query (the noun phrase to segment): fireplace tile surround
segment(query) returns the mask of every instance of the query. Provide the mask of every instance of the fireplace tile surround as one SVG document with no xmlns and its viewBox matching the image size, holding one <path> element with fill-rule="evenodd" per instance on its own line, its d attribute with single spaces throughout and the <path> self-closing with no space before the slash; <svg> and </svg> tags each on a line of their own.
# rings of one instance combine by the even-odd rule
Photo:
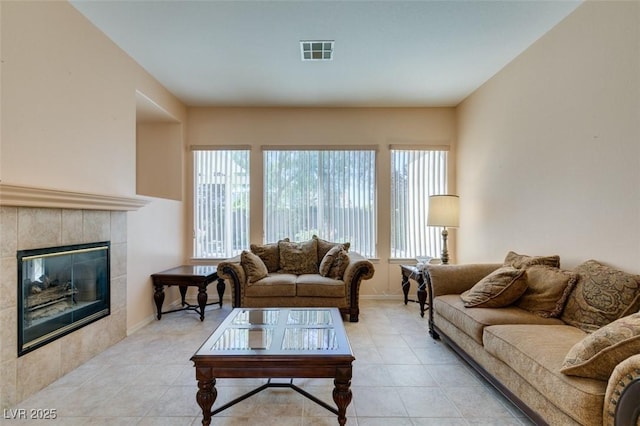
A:
<svg viewBox="0 0 640 426">
<path fill-rule="evenodd" d="M 105 210 L 1 206 L 0 211 L 0 384 L 0 406 L 8 408 L 38 391 L 122 339 L 126 336 L 127 211 Z M 101 319 L 31 352 L 19 358 L 17 354 L 17 251 L 37 248 L 86 243 L 111 240 L 111 315 Z"/>
</svg>

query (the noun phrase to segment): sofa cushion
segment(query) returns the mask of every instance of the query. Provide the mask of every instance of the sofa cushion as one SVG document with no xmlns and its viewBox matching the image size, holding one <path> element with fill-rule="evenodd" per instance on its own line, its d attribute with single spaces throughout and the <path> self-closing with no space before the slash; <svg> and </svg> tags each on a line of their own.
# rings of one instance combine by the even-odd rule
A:
<svg viewBox="0 0 640 426">
<path fill-rule="evenodd" d="M 640 353 L 640 313 L 636 313 L 617 320 L 603 327 L 588 335 L 572 347 L 565 358 L 560 371 L 564 374 L 608 380 L 615 367 L 622 361 L 631 356 Z"/>
<path fill-rule="evenodd" d="M 313 235 L 313 239 L 317 240 L 317 251 L 318 261 L 321 261 L 330 249 L 336 246 L 341 246 L 344 250 L 348 252 L 350 247 L 350 243 L 346 242 L 342 243 L 332 242 L 322 239 L 315 235 Z"/>
<path fill-rule="evenodd" d="M 496 325 L 485 328 L 483 343 L 487 351 L 510 367 L 555 405 L 560 408 L 581 424 L 594 424 L 594 419 L 602 419 L 603 402 L 607 381 L 567 376 L 559 372 L 565 355 L 574 344 L 585 337 L 585 332 L 569 325 L 518 325 Z"/>
<path fill-rule="evenodd" d="M 504 262 L 504 266 L 511 266 L 519 269 L 524 268 L 535 265 L 545 265 L 558 268 L 560 265 L 560 259 L 558 255 L 544 256 L 532 256 L 519 254 L 511 251 L 506 255 Z"/>
<path fill-rule="evenodd" d="M 516 304 L 520 307 L 543 317 L 559 317 L 561 314 L 567 299 L 570 293 L 574 288 L 577 278 L 576 274 L 556 268 L 543 265 L 537 265 L 526 268 L 527 289 Z"/>
<path fill-rule="evenodd" d="M 278 243 L 277 243 L 261 244 L 263 245 L 253 244 L 250 245 L 251 252 L 259 256 L 267 267 L 268 272 L 277 272 L 279 268 L 279 252 Z M 281 240 L 288 242 L 289 240 L 288 238 Z"/>
<path fill-rule="evenodd" d="M 494 271 L 482 279 L 469 290 L 463 292 L 460 296 L 464 303 L 465 307 L 473 307 L 496 308 L 504 307 L 512 304 L 525 292 L 527 285 L 525 271 L 511 267 L 503 267 Z"/>
<path fill-rule="evenodd" d="M 317 243 L 316 239 L 312 239 L 302 242 L 294 242 L 278 241 L 279 253 L 280 272 L 295 274 L 311 274 L 318 273 Z"/>
<path fill-rule="evenodd" d="M 588 332 L 592 332 L 618 319 L 640 310 L 640 276 L 621 271 L 594 260 L 588 260 L 575 268 L 574 272 L 579 276 L 574 289 L 567 300 L 561 319 L 567 323 Z"/>
<path fill-rule="evenodd" d="M 341 245 L 337 245 L 330 249 L 320 263 L 319 272 L 323 277 L 328 277 L 336 279 L 342 279 L 349 263 L 349 257 L 347 252 Z"/>
<path fill-rule="evenodd" d="M 244 270 L 247 277 L 248 284 L 251 285 L 255 282 L 260 280 L 268 275 L 268 270 L 264 263 L 259 256 L 251 252 L 244 250 L 241 254 L 241 264 Z"/>
<path fill-rule="evenodd" d="M 511 306 L 499 309 L 491 308 L 466 308 L 458 295 L 442 295 L 434 299 L 434 311 L 461 330 L 478 343 L 482 344 L 482 336 L 484 328 L 487 326 L 499 324 L 538 324 L 542 325 L 553 324 L 563 324 L 562 321 L 556 318 L 544 318 L 515 306 Z"/>
<path fill-rule="evenodd" d="M 302 274 L 297 277 L 296 282 L 296 292 L 297 296 L 328 297 L 344 298 L 346 294 L 345 284 L 344 281 L 322 276 L 318 274 Z"/>
<path fill-rule="evenodd" d="M 294 297 L 296 294 L 296 280 L 297 276 L 293 274 L 281 273 L 273 273 L 256 282 L 252 286 L 248 286 L 245 291 L 245 294 L 250 297 Z"/>
</svg>

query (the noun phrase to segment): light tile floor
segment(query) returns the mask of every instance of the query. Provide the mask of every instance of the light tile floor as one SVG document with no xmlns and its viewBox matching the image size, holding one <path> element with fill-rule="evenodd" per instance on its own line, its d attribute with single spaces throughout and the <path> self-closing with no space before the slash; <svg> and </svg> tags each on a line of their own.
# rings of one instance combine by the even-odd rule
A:
<svg viewBox="0 0 640 426">
<path fill-rule="evenodd" d="M 356 323 L 344 322 L 355 356 L 352 384 L 353 399 L 347 410 L 347 424 L 361 426 L 498 425 L 531 425 L 530 421 L 462 361 L 442 342 L 432 341 L 427 332 L 427 318 L 420 318 L 418 304 L 405 305 L 400 301 L 375 301 L 361 300 L 360 322 Z M 12 410 L 25 409 L 28 418 L 32 409 L 56 409 L 56 421 L 13 420 L 0 419 L 3 425 L 56 424 L 75 426 L 96 425 L 184 426 L 201 424 L 201 412 L 195 399 L 197 389 L 194 368 L 189 359 L 231 309 L 228 304 L 221 309 L 209 307 L 202 323 L 195 312 L 179 312 L 165 315 L 161 321 L 154 321 L 21 403 Z M 319 426 L 338 424 L 335 415 L 290 389 L 270 388 L 214 416 L 212 425 Z M 242 380 L 220 379 L 217 383 L 218 396 L 214 408 L 262 384 L 263 380 Z M 331 394 L 333 388 L 331 380 L 301 380 L 293 383 L 333 405 Z"/>
</svg>

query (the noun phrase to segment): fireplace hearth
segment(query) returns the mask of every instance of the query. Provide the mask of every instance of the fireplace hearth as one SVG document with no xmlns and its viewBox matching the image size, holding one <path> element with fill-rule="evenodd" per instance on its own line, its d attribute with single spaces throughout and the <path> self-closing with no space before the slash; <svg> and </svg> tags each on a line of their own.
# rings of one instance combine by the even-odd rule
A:
<svg viewBox="0 0 640 426">
<path fill-rule="evenodd" d="M 110 241 L 18 251 L 18 357 L 33 350 L 110 314 Z"/>
</svg>

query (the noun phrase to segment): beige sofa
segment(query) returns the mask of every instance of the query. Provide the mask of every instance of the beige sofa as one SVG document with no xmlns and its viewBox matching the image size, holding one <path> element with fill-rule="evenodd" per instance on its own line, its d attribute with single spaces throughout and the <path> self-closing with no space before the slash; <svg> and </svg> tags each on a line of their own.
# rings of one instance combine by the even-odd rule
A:
<svg viewBox="0 0 640 426">
<path fill-rule="evenodd" d="M 362 281 L 372 278 L 374 273 L 373 263 L 357 253 L 349 251 L 349 243 L 333 243 L 314 236 L 311 240 L 302 242 L 291 242 L 287 239 L 276 243 L 261 245 L 251 244 L 251 251 L 245 251 L 240 256 L 221 262 L 218 266 L 218 275 L 229 283 L 232 290 L 233 307 L 336 307 L 353 322 L 357 322 L 359 315 L 359 290 Z"/>
<path fill-rule="evenodd" d="M 640 403 L 640 348 L 639 277 L 614 270 L 598 262 L 588 261 L 571 271 L 554 270 L 551 265 L 531 270 L 531 264 L 517 269 L 525 270 L 518 280 L 528 282 L 536 272 L 562 277 L 566 285 L 561 297 L 548 307 L 561 310 L 554 316 L 543 316 L 528 302 L 522 302 L 531 290 L 529 282 L 522 296 L 499 307 L 465 307 L 479 293 L 471 294 L 486 277 L 499 275 L 505 264 L 430 265 L 426 271 L 430 309 L 429 314 L 430 335 L 435 339 L 441 338 L 472 366 L 537 424 L 564 425 L 639 425 Z M 612 286 L 601 291 L 593 285 Z M 608 304 L 611 309 L 604 308 L 597 303 Z M 546 286 L 547 290 L 559 287 Z"/>
</svg>

